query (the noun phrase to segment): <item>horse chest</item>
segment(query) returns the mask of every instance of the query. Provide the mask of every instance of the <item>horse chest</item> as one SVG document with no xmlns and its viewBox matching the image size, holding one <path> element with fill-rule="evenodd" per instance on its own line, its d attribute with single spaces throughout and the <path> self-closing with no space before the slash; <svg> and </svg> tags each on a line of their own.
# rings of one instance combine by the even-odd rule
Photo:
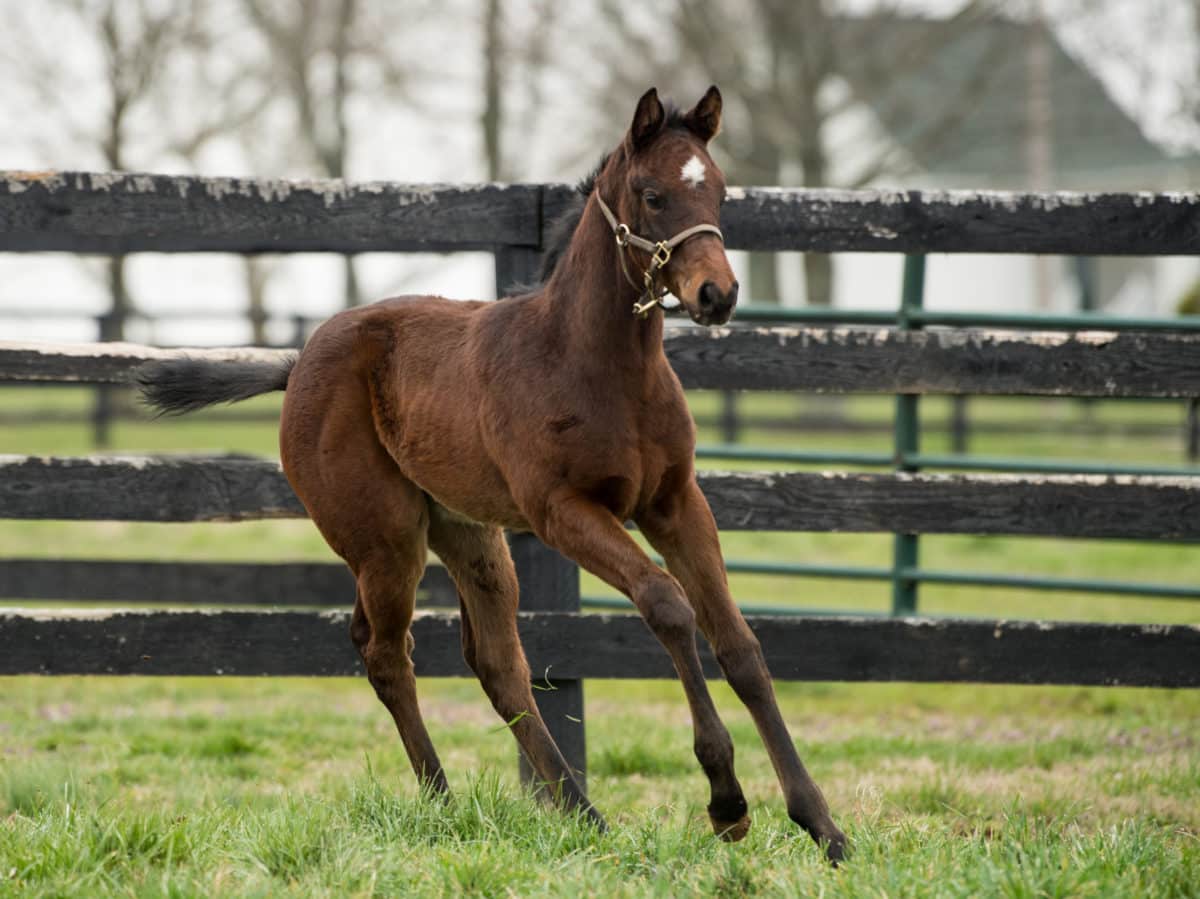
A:
<svg viewBox="0 0 1200 899">
<path fill-rule="evenodd" d="M 559 434 L 552 460 L 544 465 L 542 473 L 550 482 L 564 483 L 604 507 L 621 520 L 633 518 L 657 495 L 668 472 L 690 464 L 692 453 L 690 419 L 674 427 L 665 427 L 662 418 L 657 419 L 653 428 L 637 427 L 635 422 L 595 416 L 581 421 L 575 426 Z"/>
</svg>

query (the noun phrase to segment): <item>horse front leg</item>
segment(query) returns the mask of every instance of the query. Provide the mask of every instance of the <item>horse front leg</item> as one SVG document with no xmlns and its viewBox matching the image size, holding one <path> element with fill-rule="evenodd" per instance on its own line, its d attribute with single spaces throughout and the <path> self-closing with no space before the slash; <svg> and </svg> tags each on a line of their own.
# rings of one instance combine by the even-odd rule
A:
<svg viewBox="0 0 1200 899">
<path fill-rule="evenodd" d="M 628 596 L 669 654 L 683 686 L 693 721 L 695 754 L 710 782 L 711 798 L 708 811 L 715 833 L 724 840 L 735 841 L 745 837 L 750 825 L 745 798 L 734 771 L 732 741 L 715 708 L 702 671 L 695 636 L 696 617 L 676 579 L 653 563 L 609 510 L 575 493 L 552 498 L 538 533 L 542 540 Z"/>
<path fill-rule="evenodd" d="M 789 817 L 822 845 L 829 859 L 836 863 L 844 857 L 847 838 L 834 822 L 824 797 L 802 763 L 781 715 L 761 647 L 733 600 L 729 590 L 715 522 L 707 502 L 693 477 L 682 490 L 663 499 L 652 514 L 637 522 L 651 544 L 662 554 L 671 573 L 678 579 L 694 609 L 698 625 L 710 644 L 729 684 L 748 709 L 763 740 L 784 793 Z"/>
</svg>

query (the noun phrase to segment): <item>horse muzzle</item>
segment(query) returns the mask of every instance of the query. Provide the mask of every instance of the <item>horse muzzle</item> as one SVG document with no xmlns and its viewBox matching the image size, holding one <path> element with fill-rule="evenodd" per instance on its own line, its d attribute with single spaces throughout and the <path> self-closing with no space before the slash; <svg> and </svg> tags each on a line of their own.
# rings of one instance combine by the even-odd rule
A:
<svg viewBox="0 0 1200 899">
<path fill-rule="evenodd" d="M 704 281 L 697 294 L 696 306 L 689 310 L 694 321 L 704 326 L 723 325 L 730 320 L 737 302 L 739 285 L 735 279 L 727 291 L 722 291 L 714 281 Z"/>
</svg>

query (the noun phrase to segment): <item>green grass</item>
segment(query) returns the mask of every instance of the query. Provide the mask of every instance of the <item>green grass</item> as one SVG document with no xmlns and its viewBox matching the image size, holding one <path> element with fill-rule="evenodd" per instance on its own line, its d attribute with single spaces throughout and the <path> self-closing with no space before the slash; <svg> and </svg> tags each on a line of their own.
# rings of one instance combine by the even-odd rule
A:
<svg viewBox="0 0 1200 899">
<path fill-rule="evenodd" d="M 704 818 L 705 783 L 692 757 L 687 712 L 676 683 L 588 683 L 589 791 L 612 825 L 605 836 L 526 797 L 515 781 L 515 747 L 471 682 L 423 681 L 426 717 L 456 793 L 449 805 L 418 794 L 391 722 L 365 682 L 346 679 L 226 679 L 15 678 L 4 681 L 0 767 L 0 896 L 690 895 L 1191 896 L 1200 882 L 1200 696 L 1193 692 L 1051 688 L 992 688 L 885 685 L 779 685 L 780 700 L 809 766 L 854 844 L 852 859 L 839 870 L 830 870 L 785 817 L 768 759 L 745 712 L 721 683 L 713 690 L 737 745 L 739 773 L 751 803 L 754 825 L 746 841 L 729 847 L 711 837 Z"/>
</svg>

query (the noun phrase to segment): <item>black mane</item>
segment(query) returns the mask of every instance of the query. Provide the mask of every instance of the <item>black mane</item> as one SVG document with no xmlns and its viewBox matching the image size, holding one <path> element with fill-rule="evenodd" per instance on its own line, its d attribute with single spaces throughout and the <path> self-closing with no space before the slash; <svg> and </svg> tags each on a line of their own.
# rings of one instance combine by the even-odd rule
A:
<svg viewBox="0 0 1200 899">
<path fill-rule="evenodd" d="M 593 169 L 575 184 L 574 195 L 566 208 L 553 222 L 548 229 L 538 271 L 538 283 L 543 284 L 548 281 L 570 242 L 581 220 L 587 199 L 595 188 L 596 181 L 611 157 L 611 152 L 604 155 Z"/>
<path fill-rule="evenodd" d="M 568 206 L 554 221 L 548 229 L 538 272 L 538 286 L 548 281 L 574 235 L 581 219 L 588 198 L 595 188 L 596 181 L 612 155 L 611 151 L 604 155 L 596 166 L 576 184 L 574 195 Z M 678 130 L 687 128 L 683 112 L 668 100 L 664 105 L 666 113 L 664 130 Z"/>
</svg>

